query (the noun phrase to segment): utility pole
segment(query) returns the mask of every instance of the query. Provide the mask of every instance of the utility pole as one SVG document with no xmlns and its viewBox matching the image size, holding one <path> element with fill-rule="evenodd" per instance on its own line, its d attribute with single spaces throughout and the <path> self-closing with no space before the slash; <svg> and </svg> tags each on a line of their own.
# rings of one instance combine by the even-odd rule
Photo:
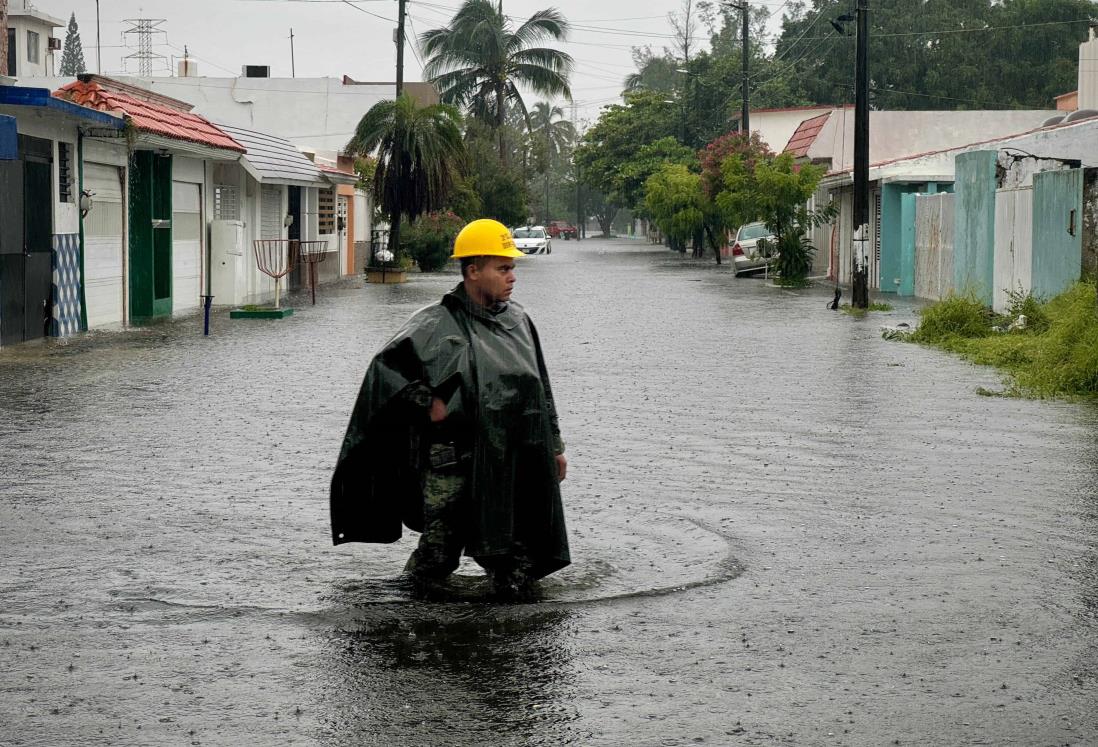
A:
<svg viewBox="0 0 1098 747">
<path fill-rule="evenodd" d="M 741 100 L 741 109 L 740 132 L 745 135 L 750 133 L 749 110 L 749 5 L 747 0 L 739 3 L 727 2 L 721 5 L 741 11 Z"/>
<path fill-rule="evenodd" d="M 97 33 L 96 38 L 97 66 L 97 75 L 102 73 L 101 60 L 100 27 L 99 0 L 96 0 L 96 29 Z"/>
<path fill-rule="evenodd" d="M 291 62 L 291 74 L 293 78 L 296 78 L 295 60 L 294 53 L 294 34 L 291 26 L 289 38 L 290 42 Z"/>
<path fill-rule="evenodd" d="M 396 97 L 400 97 L 403 91 L 403 80 L 404 32 L 406 0 L 399 0 L 398 5 L 398 22 L 395 41 L 397 46 L 396 69 Z"/>
<path fill-rule="evenodd" d="M 868 0 L 857 0 L 856 13 L 857 32 L 856 47 L 855 100 L 853 223 L 854 238 L 852 256 L 852 308 L 868 309 L 868 269 L 870 236 L 869 225 L 869 186 L 868 182 L 869 160 L 868 53 Z"/>
<path fill-rule="evenodd" d="M 546 231 L 548 232 L 550 217 L 550 173 L 551 151 L 551 131 L 550 124 L 552 107 L 549 107 L 549 112 L 547 116 L 547 120 L 544 124 L 546 131 L 546 148 L 545 193 L 545 223 Z"/>
<path fill-rule="evenodd" d="M 575 239 L 578 241 L 582 238 L 582 219 L 583 211 L 581 201 L 580 166 L 576 158 L 576 148 L 579 144 L 580 134 L 577 118 L 577 105 L 573 99 L 572 106 L 572 117 L 573 131 L 575 139 L 572 150 L 572 156 L 575 169 L 576 199 L 576 214 L 577 218 Z"/>
<path fill-rule="evenodd" d="M 742 13 L 741 39 L 742 55 L 742 72 L 741 89 L 742 101 L 741 124 L 741 133 L 747 136 L 750 132 L 749 113 L 749 80 L 748 76 L 749 64 L 748 34 L 749 28 L 749 4 L 745 1 L 739 6 Z"/>
</svg>

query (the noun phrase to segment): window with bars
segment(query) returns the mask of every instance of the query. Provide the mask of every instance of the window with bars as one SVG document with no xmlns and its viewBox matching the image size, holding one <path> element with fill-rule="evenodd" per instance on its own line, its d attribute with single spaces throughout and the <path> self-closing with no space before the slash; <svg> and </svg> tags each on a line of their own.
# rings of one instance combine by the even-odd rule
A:
<svg viewBox="0 0 1098 747">
<path fill-rule="evenodd" d="M 335 213 L 335 194 L 334 189 L 319 189 L 318 212 L 319 223 L 318 232 L 322 235 L 335 233 L 336 228 Z"/>
<path fill-rule="evenodd" d="M 215 220 L 240 220 L 239 191 L 237 185 L 215 184 L 213 189 L 214 207 L 213 211 Z"/>
<path fill-rule="evenodd" d="M 64 142 L 58 142 L 58 157 L 59 201 L 65 203 L 69 203 L 73 202 L 72 147 L 69 143 Z"/>
</svg>

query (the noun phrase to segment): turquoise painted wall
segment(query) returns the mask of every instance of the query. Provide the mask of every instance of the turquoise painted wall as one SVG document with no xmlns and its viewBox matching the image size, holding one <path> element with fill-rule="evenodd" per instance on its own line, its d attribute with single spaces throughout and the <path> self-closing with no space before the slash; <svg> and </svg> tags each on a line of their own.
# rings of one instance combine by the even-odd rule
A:
<svg viewBox="0 0 1098 747">
<path fill-rule="evenodd" d="M 901 196 L 900 219 L 901 228 L 900 235 L 901 248 L 900 253 L 900 283 L 897 289 L 898 296 L 913 296 L 915 288 L 915 229 L 916 193 L 906 193 Z M 928 185 L 927 194 L 934 194 L 936 185 L 932 183 Z"/>
<path fill-rule="evenodd" d="M 954 277 L 955 287 L 959 293 L 972 292 L 979 301 L 990 307 L 993 303 L 994 234 L 997 151 L 973 151 L 956 156 L 956 187 L 954 253 Z"/>
<path fill-rule="evenodd" d="M 1071 170 L 1039 172 L 1033 176 L 1033 230 L 1032 293 L 1047 298 L 1057 295 L 1080 277 L 1082 260 L 1083 173 L 1080 168 Z"/>
<path fill-rule="evenodd" d="M 882 192 L 881 285 L 881 292 L 894 292 L 901 296 L 913 296 L 915 287 L 915 194 L 935 194 L 939 192 L 953 192 L 953 186 L 949 183 L 927 182 L 904 184 L 886 184 Z"/>
</svg>

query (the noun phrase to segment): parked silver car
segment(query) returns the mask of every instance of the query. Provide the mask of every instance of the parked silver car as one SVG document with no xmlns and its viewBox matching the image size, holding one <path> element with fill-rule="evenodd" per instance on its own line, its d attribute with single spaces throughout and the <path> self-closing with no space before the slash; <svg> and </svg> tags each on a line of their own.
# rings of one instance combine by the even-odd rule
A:
<svg viewBox="0 0 1098 747">
<path fill-rule="evenodd" d="M 511 230 L 517 248 L 526 254 L 551 253 L 551 240 L 545 228 L 541 226 L 527 226 Z"/>
<path fill-rule="evenodd" d="M 777 255 L 775 238 L 762 222 L 753 222 L 741 226 L 737 231 L 731 249 L 736 275 L 747 274 L 767 270 L 775 262 Z M 764 239 L 762 247 L 758 244 Z"/>
</svg>

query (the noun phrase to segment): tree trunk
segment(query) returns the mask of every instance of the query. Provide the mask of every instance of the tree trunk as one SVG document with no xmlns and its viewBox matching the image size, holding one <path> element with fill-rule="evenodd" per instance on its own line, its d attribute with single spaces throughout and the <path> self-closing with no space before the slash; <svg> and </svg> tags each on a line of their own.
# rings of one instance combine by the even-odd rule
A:
<svg viewBox="0 0 1098 747">
<path fill-rule="evenodd" d="M 706 224 L 705 227 L 705 231 L 709 239 L 710 246 L 713 250 L 715 259 L 718 265 L 722 264 L 719 242 L 718 242 L 715 234 L 710 225 Z"/>
<path fill-rule="evenodd" d="M 504 130 L 505 116 L 505 94 L 503 86 L 499 85 L 496 90 L 497 103 L 496 124 L 499 146 L 500 163 L 506 168 L 508 164 L 508 157 L 506 151 L 506 147 Z"/>
</svg>

